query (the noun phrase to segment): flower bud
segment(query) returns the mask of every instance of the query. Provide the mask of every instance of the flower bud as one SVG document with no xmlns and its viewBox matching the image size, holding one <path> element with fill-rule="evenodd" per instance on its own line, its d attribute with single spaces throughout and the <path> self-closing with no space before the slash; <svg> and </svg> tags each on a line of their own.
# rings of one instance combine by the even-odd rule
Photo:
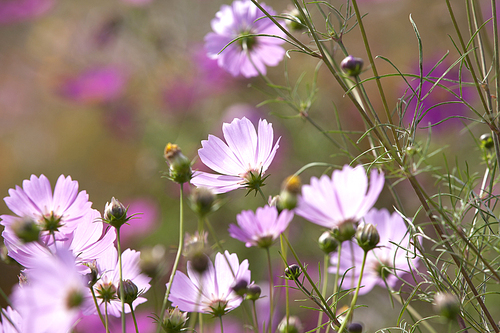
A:
<svg viewBox="0 0 500 333">
<path fill-rule="evenodd" d="M 359 323 L 350 323 L 347 328 L 347 331 L 350 333 L 362 333 L 363 331 L 363 326 Z"/>
<path fill-rule="evenodd" d="M 248 286 L 248 282 L 245 280 L 239 280 L 235 282 L 231 288 L 236 294 L 242 297 L 247 293 Z"/>
<path fill-rule="evenodd" d="M 204 272 L 208 269 L 208 265 L 209 259 L 207 255 L 204 251 L 196 251 L 194 252 L 189 254 L 189 261 L 190 265 L 194 270 L 200 274 Z"/>
<path fill-rule="evenodd" d="M 277 202 L 277 208 L 281 211 L 285 209 L 289 210 L 293 210 L 297 206 L 298 196 L 300 194 L 301 186 L 301 182 L 299 176 L 292 175 L 285 179 L 282 186 L 282 190 L 280 194 L 279 199 Z"/>
<path fill-rule="evenodd" d="M 188 319 L 187 312 L 182 312 L 176 307 L 173 309 L 168 309 L 161 327 L 168 333 L 179 333 L 183 331 L 185 326 Z"/>
<path fill-rule="evenodd" d="M 303 328 L 301 322 L 298 317 L 294 316 L 289 316 L 287 321 L 287 317 L 285 316 L 282 320 L 278 326 L 278 332 L 281 333 L 301 333 L 303 332 Z"/>
<path fill-rule="evenodd" d="M 320 237 L 319 236 L 318 243 L 320 248 L 325 254 L 329 254 L 337 250 L 339 244 L 338 243 L 333 234 L 333 232 L 329 231 L 324 231 Z"/>
<path fill-rule="evenodd" d="M 15 221 L 11 226 L 12 229 L 16 235 L 22 242 L 27 243 L 38 241 L 40 233 L 40 228 L 38 224 L 31 218 L 26 217 L 24 218 L 20 218 Z"/>
<path fill-rule="evenodd" d="M 302 274 L 300 266 L 296 264 L 292 264 L 287 267 L 284 272 L 286 278 L 290 280 L 295 280 Z"/>
<path fill-rule="evenodd" d="M 450 293 L 446 292 L 438 292 L 434 297 L 434 302 L 436 311 L 442 316 L 449 320 L 455 320 L 458 315 L 459 315 L 460 311 L 460 304 L 458 298 L 454 295 Z"/>
<path fill-rule="evenodd" d="M 140 252 L 140 257 L 139 266 L 142 272 L 152 278 L 158 277 L 162 271 L 165 264 L 165 248 L 161 245 L 158 244 L 153 247 L 143 248 Z"/>
<path fill-rule="evenodd" d="M 137 285 L 130 280 L 131 279 L 127 279 L 123 281 L 124 282 L 119 284 L 117 292 L 118 298 L 120 298 L 122 285 L 123 285 L 123 291 L 124 303 L 129 304 L 130 304 L 137 299 L 139 295 L 139 291 Z"/>
<path fill-rule="evenodd" d="M 261 287 L 255 284 L 251 284 L 251 285 L 247 287 L 247 289 L 246 298 L 253 301 L 257 300 L 259 298 L 261 294 Z"/>
<path fill-rule="evenodd" d="M 483 133 L 480 137 L 480 141 L 481 147 L 485 148 L 489 150 L 493 148 L 494 147 L 494 143 L 492 138 L 490 134 L 488 133 L 484 134 Z"/>
<path fill-rule="evenodd" d="M 91 271 L 84 276 L 87 278 L 89 288 L 91 288 L 97 283 L 98 279 L 98 270 L 96 265 L 96 261 L 94 259 L 94 261 L 90 263 L 86 263 L 85 266 L 87 266 L 90 270 Z"/>
<path fill-rule="evenodd" d="M 127 216 L 127 208 L 119 201 L 113 197 L 110 203 L 106 203 L 104 212 L 104 216 L 103 221 L 118 229 L 130 219 Z"/>
<path fill-rule="evenodd" d="M 352 239 L 356 232 L 356 229 L 354 225 L 354 222 L 350 221 L 346 221 L 337 227 L 332 230 L 332 232 L 335 238 L 340 242 L 347 241 Z"/>
<path fill-rule="evenodd" d="M 214 204 L 216 196 L 213 191 L 207 188 L 203 187 L 198 188 L 194 189 L 190 197 L 191 201 L 191 206 L 194 212 L 201 218 L 203 218 L 213 211 L 215 211 L 216 207 Z"/>
<path fill-rule="evenodd" d="M 347 75 L 352 76 L 358 76 L 361 72 L 363 65 L 363 59 L 354 57 L 350 55 L 345 58 L 342 61 L 340 65 L 342 69 Z"/>
<path fill-rule="evenodd" d="M 190 181 L 192 177 L 191 163 L 182 153 L 180 148 L 175 144 L 168 143 L 166 147 L 164 152 L 164 156 L 170 166 L 170 178 L 175 182 L 182 184 Z"/>
<path fill-rule="evenodd" d="M 370 224 L 363 224 L 358 227 L 356 233 L 356 238 L 359 246 L 366 252 L 371 250 L 376 247 L 380 240 L 379 234 L 376 228 L 373 224 L 369 223 Z"/>
<path fill-rule="evenodd" d="M 297 8 L 293 6 L 290 6 L 287 10 L 287 11 L 283 13 L 283 16 L 287 18 L 286 23 L 290 30 L 295 31 L 301 31 L 306 29 L 307 27 L 302 16 Z"/>
</svg>

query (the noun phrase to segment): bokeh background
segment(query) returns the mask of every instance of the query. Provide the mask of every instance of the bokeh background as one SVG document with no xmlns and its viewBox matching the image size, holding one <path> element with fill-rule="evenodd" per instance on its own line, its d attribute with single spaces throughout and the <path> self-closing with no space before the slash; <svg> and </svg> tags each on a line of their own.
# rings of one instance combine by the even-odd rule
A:
<svg viewBox="0 0 500 333">
<path fill-rule="evenodd" d="M 218 0 L 84 0 L 0 0 L 0 196 L 8 196 L 8 190 L 33 175 L 45 174 L 54 184 L 59 174 L 71 175 L 89 195 L 94 207 L 102 212 L 105 204 L 113 196 L 130 206 L 130 211 L 142 213 L 125 228 L 125 246 L 141 250 L 159 244 L 165 248 L 165 274 L 173 263 L 178 235 L 178 186 L 162 177 L 167 168 L 162 151 L 168 142 L 177 143 L 187 157 L 195 159 L 201 141 L 211 134 L 220 135 L 222 123 L 244 115 L 256 123 L 259 118 L 266 118 L 282 138 L 277 156 L 269 171 L 265 195 L 276 195 L 284 178 L 310 162 L 350 163 L 318 131 L 284 103 L 271 103 L 256 107 L 276 95 L 260 78 L 247 79 L 232 77 L 205 56 L 202 39 L 211 30 L 210 22 L 222 4 L 230 2 Z M 426 0 L 360 0 L 373 53 L 387 57 L 404 73 L 417 73 L 418 53 L 416 37 L 409 21 L 410 14 L 418 26 L 422 38 L 427 71 L 449 50 L 448 64 L 459 58 L 448 35 L 455 36 L 444 1 Z M 344 130 L 363 131 L 362 120 L 324 67 L 318 73 L 317 94 L 308 114 L 326 130 L 338 130 L 336 111 Z M 225 204 L 211 219 L 227 249 L 249 259 L 253 279 L 258 282 L 266 279 L 264 252 L 230 239 L 227 229 L 241 209 L 254 209 L 263 204 L 262 199 L 240 190 L 224 196 Z M 461 152 L 481 156 L 470 133 L 479 134 L 486 129 L 471 124 L 471 132 L 464 131 L 461 121 L 451 121 L 433 128 L 432 145 L 461 160 L 465 158 Z M 278 84 L 285 84 L 285 65 L 292 83 L 306 73 L 298 91 L 304 98 L 310 88 L 317 60 L 298 53 L 291 53 L 290 58 L 268 71 L 269 78 Z M 290 227 L 290 237 L 314 274 L 323 257 L 315 242 L 322 230 L 296 216 Z M 363 310 L 362 320 L 369 332 L 395 323 L 398 305 L 391 309 L 391 301 L 385 291 L 377 289 L 360 300 L 370 306 Z M 401 78 L 387 78 L 383 82 L 392 110 L 407 90 Z M 0 286 L 8 294 L 17 280 L 20 268 L 14 264 L 1 263 Z M 359 32 L 355 29 L 342 38 L 351 54 L 367 59 Z M 151 305 L 138 307 L 146 314 L 152 312 L 162 298 L 161 282 L 157 293 L 150 292 Z M 467 28 L 462 1 L 453 1 L 461 28 Z M 286 10 L 289 2 L 282 0 L 269 0 L 265 2 L 279 13 Z M 309 330 L 316 324 L 295 304 L 294 312 L 300 316 Z M 195 232 L 197 223 L 195 215 L 187 209 L 187 232 Z M 381 103 L 372 84 L 368 83 L 367 88 L 375 107 L 381 110 Z M 324 169 L 313 168 L 303 174 L 303 182 L 308 183 L 310 176 L 320 176 Z M 391 209 L 393 202 L 388 194 L 381 197 L 377 206 Z M 394 73 L 394 69 L 378 59 L 379 73 Z M 408 211 L 413 214 L 417 206 L 415 197 L 407 197 Z M 437 91 L 432 95 L 438 101 L 451 98 L 445 93 Z M 0 215 L 9 213 L 5 204 L 0 201 Z M 299 32 L 296 37 L 309 44 L 309 37 Z M 278 268 L 282 264 L 275 250 L 272 256 Z M 338 9 L 345 5 L 344 1 L 331 0 Z M 459 109 L 444 111 L 446 115 L 461 114 Z M 426 138 L 429 130 L 421 129 L 421 137 Z M 237 318 L 242 314 L 236 311 L 229 317 Z M 483 169 L 479 162 L 470 167 Z M 424 314 L 432 313 L 428 307 L 423 309 Z M 380 312 L 381 303 L 388 309 Z"/>
</svg>

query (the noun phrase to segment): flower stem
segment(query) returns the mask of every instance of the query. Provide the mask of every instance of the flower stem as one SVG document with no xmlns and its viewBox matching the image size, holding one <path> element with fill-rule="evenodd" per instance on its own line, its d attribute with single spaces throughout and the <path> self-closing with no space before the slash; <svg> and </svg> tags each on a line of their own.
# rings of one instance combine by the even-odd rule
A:
<svg viewBox="0 0 500 333">
<path fill-rule="evenodd" d="M 108 312 L 107 308 L 108 302 L 105 302 L 105 329 L 106 333 L 109 333 L 109 325 L 108 316 Z"/>
<path fill-rule="evenodd" d="M 122 333 L 126 333 L 125 320 L 125 311 L 124 292 L 123 279 L 122 258 L 121 244 L 120 237 L 120 228 L 116 228 L 117 238 L 117 247 L 119 258 L 118 256 L 119 262 L 119 268 L 120 288 L 121 310 L 121 315 Z"/>
<path fill-rule="evenodd" d="M 132 316 L 134 323 L 136 333 L 139 333 L 139 331 L 136 319 L 135 312 L 132 306 L 132 303 L 129 303 L 129 304 L 131 311 Z"/>
<path fill-rule="evenodd" d="M 97 312 L 102 323 L 105 327 L 105 322 L 101 312 L 100 309 L 99 304 L 98 306 L 97 299 L 93 287 L 94 286 L 90 287 L 91 292 L 95 306 L 96 306 Z"/>
<path fill-rule="evenodd" d="M 323 284 L 322 289 L 322 295 L 325 296 L 327 288 L 328 282 L 328 273 L 327 269 L 329 258 L 328 254 L 324 255 L 323 273 L 322 284 Z M 323 317 L 323 313 L 321 310 L 319 313 L 317 326 L 318 326 L 317 330 L 315 332 L 320 333 L 321 326 Z"/>
<path fill-rule="evenodd" d="M 272 266 L 271 260 L 269 247 L 266 247 L 267 257 L 268 261 L 269 277 L 269 289 L 270 309 L 269 321 L 268 324 L 269 332 L 272 333 L 272 325 L 273 305 L 273 291 L 274 285 L 273 281 Z"/>
<path fill-rule="evenodd" d="M 222 316 L 219 316 L 220 322 L 220 332 L 223 333 L 223 325 Z"/>
<path fill-rule="evenodd" d="M 257 314 L 255 302 L 255 300 L 252 300 L 253 304 L 254 322 L 254 331 L 255 333 L 259 333 L 259 328 Z"/>
<path fill-rule="evenodd" d="M 338 333 L 342 333 L 347 325 L 349 321 L 352 314 L 354 308 L 356 304 L 360 289 L 363 275 L 366 262 L 366 259 L 368 251 L 364 251 L 363 259 L 361 267 L 360 274 L 354 296 L 345 318 L 342 323 L 338 331 Z"/>
<path fill-rule="evenodd" d="M 156 333 L 159 333 L 161 330 L 161 323 L 163 323 L 166 309 L 170 292 L 173 282 L 174 277 L 178 267 L 181 255 L 183 250 L 184 243 L 183 236 L 184 238 L 183 207 L 183 184 L 180 184 L 180 210 L 179 233 L 179 243 L 177 252 L 168 285 L 163 302 L 160 316 L 161 320 L 159 321 Z"/>
</svg>

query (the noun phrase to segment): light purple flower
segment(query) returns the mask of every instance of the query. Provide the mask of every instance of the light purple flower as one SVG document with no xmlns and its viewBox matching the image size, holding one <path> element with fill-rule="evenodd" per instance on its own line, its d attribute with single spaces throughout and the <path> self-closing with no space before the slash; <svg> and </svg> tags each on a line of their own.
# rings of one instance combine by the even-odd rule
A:
<svg viewBox="0 0 500 333">
<path fill-rule="evenodd" d="M 241 75 L 248 78 L 266 73 L 266 66 L 276 66 L 284 57 L 285 51 L 280 45 L 285 42 L 278 37 L 257 36 L 250 35 L 268 35 L 284 37 L 284 33 L 268 18 L 259 19 L 265 16 L 250 0 L 237 1 L 230 6 L 226 5 L 221 6 L 220 11 L 216 13 L 216 18 L 211 21 L 212 31 L 205 36 L 205 40 L 208 56 L 218 60 L 218 65 L 226 70 L 234 76 Z M 276 15 L 273 9 L 261 3 L 262 7 L 271 15 Z M 243 37 L 232 43 L 224 49 L 226 45 L 236 38 Z"/>
<path fill-rule="evenodd" d="M 106 288 L 112 285 L 117 291 L 120 284 L 119 266 L 118 259 L 118 254 L 116 249 L 107 256 L 103 256 L 97 261 L 98 281 L 93 287 L 98 299 L 100 294 L 99 290 L 104 287 Z M 122 268 L 123 280 L 130 280 L 137 286 L 140 295 L 150 289 L 150 283 L 151 278 L 142 273 L 139 266 L 140 256 L 140 252 L 128 249 L 122 253 Z M 121 315 L 121 301 L 116 294 L 116 298 L 110 301 L 107 306 L 108 314 L 117 317 Z M 145 298 L 139 296 L 132 304 L 134 309 L 140 304 L 146 302 Z M 93 306 L 86 309 L 85 313 L 95 313 Z M 125 308 L 125 313 L 130 313 L 130 308 L 126 303 Z M 105 308 L 102 302 L 100 306 L 102 313 L 104 313 Z"/>
<path fill-rule="evenodd" d="M 30 218 L 40 225 L 42 230 L 54 230 L 56 238 L 65 238 L 64 234 L 70 234 L 91 210 L 91 202 L 88 201 L 88 194 L 84 191 L 78 192 L 78 182 L 72 180 L 70 176 L 66 177 L 62 175 L 58 178 L 53 194 L 49 180 L 43 174 L 39 178 L 32 174 L 30 180 L 24 180 L 22 188 L 18 186 L 14 189 L 9 189 L 9 196 L 3 199 L 11 211 L 18 216 L 6 215 L 0 216 L 1 222 L 7 229 L 20 218 Z M 46 231 L 41 235 L 48 238 L 48 232 Z"/>
<path fill-rule="evenodd" d="M 2 321 L 0 325 L 0 333 L 24 333 L 25 331 L 23 328 L 22 319 L 19 313 L 15 310 L 9 306 L 5 309 L 2 309 L 2 313 L 1 315 Z"/>
<path fill-rule="evenodd" d="M 42 16 L 53 8 L 55 4 L 55 0 L 2 0 L 0 3 L 0 24 L 10 24 L 24 21 L 29 20 L 36 17 Z"/>
<path fill-rule="evenodd" d="M 10 229 L 5 229 L 2 234 L 8 251 L 8 255 L 26 268 L 33 268 L 31 265 L 35 263 L 34 259 L 52 256 L 57 250 L 64 249 L 75 255 L 78 272 L 85 274 L 90 270 L 84 264 L 91 263 L 103 256 L 107 256 L 114 248 L 114 242 L 116 238 L 116 232 L 114 228 L 109 228 L 105 233 L 100 213 L 96 210 L 90 210 L 88 214 L 80 220 L 75 230 L 61 239 L 54 243 L 51 237 L 47 237 L 46 241 L 25 243 L 19 240 Z"/>
<path fill-rule="evenodd" d="M 395 213 L 391 214 L 385 209 L 379 210 L 373 209 L 365 215 L 364 222 L 375 225 L 380 236 L 380 240 L 376 248 L 368 252 L 362 282 L 362 287 L 359 294 L 365 294 L 372 290 L 375 285 L 393 288 L 403 275 L 411 271 L 419 259 L 413 256 L 414 251 L 414 247 L 410 242 L 407 227 L 399 214 Z M 341 255 L 341 261 L 339 266 L 341 275 L 347 272 L 342 286 L 345 289 L 355 288 L 358 282 L 364 251 L 354 241 L 342 242 Z M 335 274 L 337 270 L 337 254 L 333 253 L 330 259 L 332 265 L 329 269 L 329 272 Z"/>
<path fill-rule="evenodd" d="M 230 225 L 229 230 L 230 236 L 246 243 L 247 247 L 255 246 L 264 247 L 269 247 L 279 236 L 286 229 L 293 218 L 293 211 L 283 210 L 279 215 L 276 207 L 266 206 L 262 208 L 257 208 L 255 214 L 252 210 L 243 211 L 236 216 L 238 226 L 234 224 Z"/>
<path fill-rule="evenodd" d="M 36 333 L 57 332 L 64 333 L 69 331 L 81 314 L 83 308 L 93 305 L 87 282 L 83 276 L 76 271 L 75 259 L 69 252 L 59 251 L 57 255 L 38 259 L 34 259 L 33 269 L 27 271 L 28 283 L 16 287 L 12 295 L 12 300 L 14 307 L 19 313 L 22 319 L 22 327 L 25 332 Z"/>
<path fill-rule="evenodd" d="M 207 270 L 200 275 L 191 267 L 191 263 L 188 260 L 187 269 L 188 276 L 177 270 L 173 279 L 169 300 L 172 302 L 172 306 L 178 306 L 181 311 L 208 313 L 218 316 L 222 315 L 234 309 L 240 305 L 243 300 L 243 298 L 235 293 L 231 288 L 235 282 L 243 280 L 250 284 L 250 272 L 248 269 L 249 264 L 246 259 L 240 264 L 236 254 L 230 254 L 227 250 L 224 255 L 219 252 L 215 258 L 215 267 L 209 259 Z"/>
<path fill-rule="evenodd" d="M 384 175 L 373 168 L 370 177 L 370 184 L 368 189 L 368 179 L 365 170 L 362 166 L 352 167 L 345 165 L 342 170 L 335 170 L 331 178 L 325 175 L 318 178 L 312 176 L 310 185 L 306 185 L 302 186 L 302 194 L 299 198 L 297 207 L 295 213 L 316 224 L 329 228 L 335 228 L 346 222 L 357 222 L 371 209 L 378 198 L 384 184 Z"/>
<path fill-rule="evenodd" d="M 236 118 L 229 124 L 223 123 L 223 133 L 226 143 L 217 137 L 209 135 L 208 140 L 202 140 L 202 148 L 198 151 L 201 161 L 211 169 L 222 175 L 218 175 L 204 172 L 195 172 L 191 183 L 198 187 L 204 186 L 212 190 L 216 193 L 224 193 L 239 188 L 263 185 L 259 181 L 271 163 L 279 146 L 279 138 L 273 147 L 273 126 L 265 120 L 259 119 L 258 134 L 252 123 L 244 116 L 241 120 Z"/>
</svg>

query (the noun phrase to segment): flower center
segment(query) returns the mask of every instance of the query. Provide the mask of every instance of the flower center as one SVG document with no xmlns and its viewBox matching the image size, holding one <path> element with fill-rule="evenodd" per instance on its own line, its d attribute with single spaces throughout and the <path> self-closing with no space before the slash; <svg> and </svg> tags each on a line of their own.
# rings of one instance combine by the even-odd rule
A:
<svg viewBox="0 0 500 333">
<path fill-rule="evenodd" d="M 47 231 L 51 233 L 55 232 L 64 224 L 61 222 L 62 216 L 58 216 L 53 213 L 55 212 L 51 212 L 51 213 L 42 217 L 41 225 L 42 229 L 42 230 Z"/>
<path fill-rule="evenodd" d="M 71 290 L 68 294 L 67 298 L 66 299 L 66 305 L 68 309 L 70 309 L 78 307 L 83 303 L 84 297 L 82 293 L 78 290 Z"/>
<path fill-rule="evenodd" d="M 385 264 L 386 263 L 378 263 L 375 267 L 377 274 L 380 277 L 384 280 L 391 275 L 391 268 L 390 266 Z"/>
<path fill-rule="evenodd" d="M 248 31 L 245 31 L 240 34 L 238 41 L 237 41 L 241 48 L 244 50 L 245 48 L 250 51 L 255 45 L 257 41 L 255 36 L 253 36 L 252 32 Z"/>
</svg>

